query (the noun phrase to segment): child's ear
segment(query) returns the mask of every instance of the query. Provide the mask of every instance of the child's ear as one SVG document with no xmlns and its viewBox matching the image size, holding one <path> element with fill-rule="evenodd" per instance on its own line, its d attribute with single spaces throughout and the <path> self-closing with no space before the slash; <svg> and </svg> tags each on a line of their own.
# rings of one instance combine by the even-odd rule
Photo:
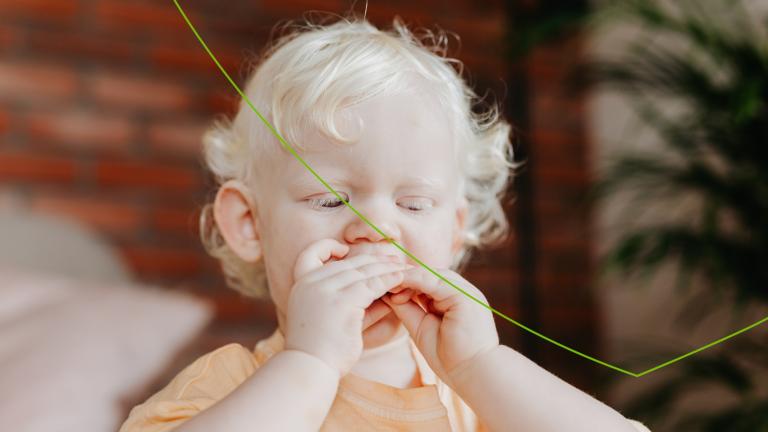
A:
<svg viewBox="0 0 768 432">
<path fill-rule="evenodd" d="M 456 227 L 453 238 L 452 251 L 454 255 L 460 251 L 463 245 L 464 233 L 466 226 L 466 220 L 468 209 L 468 202 L 466 197 L 462 196 L 456 211 Z"/>
<path fill-rule="evenodd" d="M 235 180 L 229 180 L 219 188 L 214 203 L 214 217 L 220 232 L 230 249 L 244 261 L 253 263 L 258 261 L 261 257 L 262 249 L 259 238 L 258 223 L 255 206 L 246 187 L 242 182 Z"/>
</svg>

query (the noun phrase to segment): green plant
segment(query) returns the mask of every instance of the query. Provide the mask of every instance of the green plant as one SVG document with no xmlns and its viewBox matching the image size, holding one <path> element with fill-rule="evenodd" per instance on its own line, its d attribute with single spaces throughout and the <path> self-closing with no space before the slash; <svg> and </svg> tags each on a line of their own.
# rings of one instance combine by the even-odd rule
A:
<svg viewBox="0 0 768 432">
<path fill-rule="evenodd" d="M 591 83 L 616 89 L 630 100 L 639 118 L 656 132 L 665 152 L 626 153 L 616 160 L 595 187 L 595 197 L 604 198 L 620 191 L 635 193 L 637 202 L 651 206 L 656 198 L 696 197 L 700 208 L 683 222 L 658 224 L 627 230 L 604 259 L 605 268 L 632 274 L 640 272 L 649 276 L 666 262 L 677 263 L 679 290 L 688 287 L 694 275 L 702 276 L 709 295 L 730 296 L 734 301 L 733 317 L 751 303 L 768 304 L 768 39 L 739 1 L 697 1 L 659 2 L 631 0 L 619 4 L 622 19 L 628 18 L 644 27 L 654 37 L 637 39 L 620 59 L 595 62 L 586 68 Z M 706 351 L 689 358 L 673 369 L 676 375 L 635 398 L 623 412 L 650 422 L 663 417 L 682 396 L 705 385 L 719 386 L 738 396 L 739 402 L 718 412 L 691 412 L 675 420 L 675 430 L 728 431 L 768 431 L 768 396 L 761 395 L 747 364 L 764 371 L 768 368 L 768 347 L 749 332 L 729 342 L 725 349 Z M 678 108 L 673 112 L 658 108 L 669 103 Z"/>
</svg>

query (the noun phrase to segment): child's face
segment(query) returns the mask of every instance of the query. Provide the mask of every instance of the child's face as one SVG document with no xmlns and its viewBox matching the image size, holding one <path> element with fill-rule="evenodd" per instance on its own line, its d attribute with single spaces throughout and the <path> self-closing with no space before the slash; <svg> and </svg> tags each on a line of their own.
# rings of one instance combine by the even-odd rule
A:
<svg viewBox="0 0 768 432">
<path fill-rule="evenodd" d="M 448 268 L 460 246 L 459 237 L 465 218 L 465 201 L 458 194 L 460 172 L 455 160 L 451 129 L 433 99 L 421 98 L 414 94 L 377 96 L 349 109 L 365 122 L 359 141 L 349 144 L 331 144 L 320 133 L 306 134 L 303 146 L 309 150 L 299 154 L 320 176 L 365 217 L 409 252 L 432 268 Z M 260 174 L 256 193 L 257 223 L 272 298 L 282 320 L 292 284 L 294 265 L 299 254 L 309 245 L 321 239 L 331 238 L 351 247 L 346 258 L 365 253 L 399 256 L 403 262 L 419 265 L 369 226 L 329 191 L 289 151 L 280 151 L 269 164 L 268 170 Z M 342 135 L 357 131 L 357 125 L 339 120 Z M 383 318 L 365 330 L 370 333 L 378 325 L 387 325 Z M 389 313 L 389 325 L 399 324 L 394 314 Z"/>
</svg>

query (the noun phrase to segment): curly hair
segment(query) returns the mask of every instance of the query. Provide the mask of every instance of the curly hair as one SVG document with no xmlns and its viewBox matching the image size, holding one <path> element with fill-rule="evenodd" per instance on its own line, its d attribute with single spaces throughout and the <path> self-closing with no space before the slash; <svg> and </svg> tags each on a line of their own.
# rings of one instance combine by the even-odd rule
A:
<svg viewBox="0 0 768 432">
<path fill-rule="evenodd" d="M 341 143 L 353 141 L 340 135 L 334 124 L 334 115 L 341 109 L 379 94 L 407 90 L 406 75 L 416 75 L 431 85 L 439 103 L 449 117 L 456 140 L 455 155 L 460 163 L 462 178 L 461 192 L 469 203 L 461 250 L 454 258 L 451 269 L 460 272 L 471 256 L 472 249 L 497 245 L 506 239 L 510 231 L 501 201 L 520 163 L 514 161 L 511 140 L 511 125 L 502 119 L 495 103 L 478 114 L 471 109 L 480 99 L 462 78 L 464 68 L 461 61 L 446 56 L 448 43 L 447 32 L 424 29 L 418 34 L 409 30 L 398 15 L 394 17 L 392 29 L 379 30 L 363 17 L 349 15 L 329 24 L 311 21 L 305 13 L 303 25 L 288 21 L 284 28 L 290 30 L 252 60 L 244 92 L 253 105 L 297 151 L 301 149 L 301 133 L 311 127 Z M 219 186 L 232 178 L 250 185 L 263 160 L 283 147 L 243 99 L 234 118 L 216 117 L 202 137 L 205 162 Z M 213 217 L 213 202 L 203 206 L 200 218 L 200 236 L 206 251 L 219 260 L 228 286 L 249 297 L 268 297 L 268 283 L 263 259 L 254 264 L 244 262 L 229 248 L 220 233 Z"/>
</svg>

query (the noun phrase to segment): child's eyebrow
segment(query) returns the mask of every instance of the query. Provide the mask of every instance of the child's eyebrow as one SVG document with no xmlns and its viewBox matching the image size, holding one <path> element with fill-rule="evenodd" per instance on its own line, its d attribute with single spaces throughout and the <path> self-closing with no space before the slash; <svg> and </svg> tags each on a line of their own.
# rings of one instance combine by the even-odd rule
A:
<svg viewBox="0 0 768 432">
<path fill-rule="evenodd" d="M 442 190 L 445 186 L 445 182 L 436 178 L 411 174 L 404 177 L 402 183 L 397 186 L 404 187 L 421 187 L 437 191 Z M 307 188 L 314 188 L 319 187 L 324 189 L 324 186 L 313 176 L 300 175 L 291 179 L 288 183 L 289 187 L 302 189 Z M 345 186 L 352 185 L 357 182 L 345 176 L 336 176 L 328 175 L 323 177 L 323 180 L 330 185 L 343 185 Z"/>
<path fill-rule="evenodd" d="M 410 175 L 406 177 L 405 185 L 410 186 L 425 186 L 429 188 L 436 189 L 440 189 L 444 187 L 445 183 L 441 180 L 434 178 L 422 176 L 414 175 Z"/>
<path fill-rule="evenodd" d="M 314 176 L 300 175 L 292 178 L 288 183 L 289 187 L 302 188 L 325 187 Z M 340 185 L 347 185 L 351 183 L 346 177 L 328 176 L 321 176 L 326 183 L 333 185 L 333 184 Z"/>
</svg>

